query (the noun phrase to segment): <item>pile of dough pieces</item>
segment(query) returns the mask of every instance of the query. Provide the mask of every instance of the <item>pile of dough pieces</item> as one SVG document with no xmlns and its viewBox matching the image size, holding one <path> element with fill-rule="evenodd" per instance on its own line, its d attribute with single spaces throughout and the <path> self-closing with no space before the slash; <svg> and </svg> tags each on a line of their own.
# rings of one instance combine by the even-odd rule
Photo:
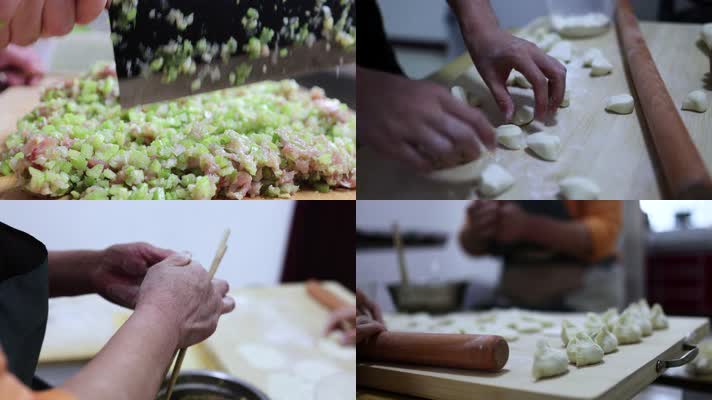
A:
<svg viewBox="0 0 712 400">
<path fill-rule="evenodd" d="M 522 128 L 534 122 L 535 112 L 533 106 L 523 105 L 516 108 L 511 124 L 500 126 L 495 130 L 498 143 L 508 149 L 518 151 L 528 149 L 542 160 L 554 162 L 558 160 L 562 151 L 562 144 L 559 137 L 545 132 L 539 132 L 526 136 Z M 497 197 L 514 186 L 515 180 L 511 173 L 496 163 L 490 163 L 483 167 L 474 162 L 454 169 L 434 174 L 433 178 L 449 176 L 454 177 L 456 182 L 479 181 L 479 193 L 485 197 Z M 575 48 L 572 42 L 565 40 L 549 27 L 542 27 L 530 35 L 523 35 L 519 37 L 534 43 L 544 51 L 564 64 L 572 63 Z M 601 190 L 597 184 L 588 178 L 573 175 L 559 182 L 560 193 L 563 198 L 573 200 L 594 200 L 599 198 Z M 590 49 L 584 55 L 584 66 L 591 69 L 591 76 L 602 76 L 611 74 L 614 68 L 599 49 Z M 610 111 L 622 114 L 633 113 L 633 98 L 629 96 L 614 96 L 607 107 Z M 460 86 L 452 86 L 451 91 L 454 97 L 474 107 L 481 106 L 481 100 Z M 506 85 L 532 90 L 532 85 L 520 71 L 512 70 Z M 561 20 L 559 32 L 570 32 L 574 38 L 576 29 L 569 21 Z M 570 93 L 567 89 L 560 108 L 567 108 L 570 104 Z M 473 66 L 464 75 L 472 80 L 477 73 Z M 603 25 L 607 26 L 609 21 L 594 21 L 597 28 Z"/>
<path fill-rule="evenodd" d="M 385 323 L 389 330 L 396 331 L 434 333 L 465 334 L 476 334 L 497 335 L 502 337 L 509 342 L 517 341 L 521 335 L 537 333 L 555 326 L 554 320 L 542 314 L 512 308 L 514 309 L 497 309 L 485 312 L 473 312 L 453 313 L 442 316 L 432 316 L 426 313 L 406 314 L 394 314 L 384 315 Z"/>
<path fill-rule="evenodd" d="M 574 364 L 578 367 L 597 364 L 603 360 L 604 355 L 617 351 L 619 345 L 640 343 L 643 337 L 651 336 L 655 330 L 667 329 L 669 325 L 667 318 L 661 306 L 657 303 L 651 308 L 647 301 L 643 299 L 628 306 L 620 315 L 616 309 L 610 309 L 602 314 L 588 313 L 582 326 L 577 326 L 566 319 L 562 322 L 561 337 L 565 349 L 551 347 L 546 341 L 540 341 L 534 354 L 532 373 L 535 380 L 561 375 L 567 372 L 569 363 Z"/>
</svg>

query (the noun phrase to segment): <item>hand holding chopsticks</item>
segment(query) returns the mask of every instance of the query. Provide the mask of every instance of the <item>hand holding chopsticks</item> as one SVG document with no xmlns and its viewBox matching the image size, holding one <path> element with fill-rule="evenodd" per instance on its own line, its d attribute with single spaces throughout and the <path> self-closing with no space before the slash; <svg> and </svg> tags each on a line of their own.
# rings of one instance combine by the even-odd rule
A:
<svg viewBox="0 0 712 400">
<path fill-rule="evenodd" d="M 167 389 L 166 393 L 165 400 L 170 400 L 171 396 L 187 351 L 187 348 L 181 348 L 178 353 Z M 227 249 L 227 241 L 231 231 L 228 229 L 224 232 L 222 240 L 218 248 L 210 268 L 209 274 L 211 281 L 214 277 L 214 276 Z"/>
</svg>

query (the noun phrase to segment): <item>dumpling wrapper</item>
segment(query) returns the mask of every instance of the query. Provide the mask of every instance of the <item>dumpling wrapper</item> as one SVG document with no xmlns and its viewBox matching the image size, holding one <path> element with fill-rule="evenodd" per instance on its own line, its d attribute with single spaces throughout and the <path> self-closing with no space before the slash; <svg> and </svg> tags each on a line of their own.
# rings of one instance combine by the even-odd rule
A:
<svg viewBox="0 0 712 400">
<path fill-rule="evenodd" d="M 537 380 L 548 377 L 557 376 L 566 373 L 568 370 L 568 360 L 566 352 L 563 350 L 553 348 L 544 340 L 537 341 L 537 349 L 534 354 L 532 369 L 532 375 L 536 381 Z"/>
<path fill-rule="evenodd" d="M 568 320 L 562 320 L 561 338 L 563 343 L 566 347 L 571 339 L 579 332 L 582 330 Z"/>
<path fill-rule="evenodd" d="M 654 330 L 659 330 L 668 329 L 669 325 L 667 318 L 660 304 L 655 303 L 651 310 L 651 322 Z"/>
<path fill-rule="evenodd" d="M 521 128 L 516 125 L 502 125 L 496 129 L 496 135 L 498 143 L 507 148 L 513 150 L 523 150 L 526 146 L 526 139 Z"/>
<path fill-rule="evenodd" d="M 641 329 L 637 322 L 631 314 L 623 313 L 617 320 L 613 328 L 612 332 L 616 337 L 620 345 L 639 343 L 642 338 L 642 334 Z"/>
<path fill-rule="evenodd" d="M 590 336 L 584 332 L 578 332 L 569 342 L 566 348 L 567 356 L 570 362 L 576 364 L 577 367 L 596 364 L 602 361 L 604 354 L 604 352 L 602 348 L 592 340 Z"/>
<path fill-rule="evenodd" d="M 615 335 L 614 336 L 606 326 L 602 326 L 594 336 L 593 338 L 595 343 L 599 345 L 603 350 L 605 355 L 613 352 L 617 350 L 618 346 L 618 341 Z"/>
<path fill-rule="evenodd" d="M 549 161 L 557 161 L 561 152 L 561 139 L 557 136 L 548 134 L 546 133 L 540 132 L 527 137 L 527 145 L 533 152 L 543 159 Z"/>
<path fill-rule="evenodd" d="M 532 89 L 533 87 L 532 85 L 526 78 L 523 74 L 516 70 L 512 70 L 509 77 L 508 76 L 507 85 L 521 88 L 526 89 Z"/>
<path fill-rule="evenodd" d="M 560 193 L 565 200 L 598 200 L 600 196 L 601 190 L 597 184 L 588 178 L 575 176 L 566 178 L 559 182 Z"/>
</svg>

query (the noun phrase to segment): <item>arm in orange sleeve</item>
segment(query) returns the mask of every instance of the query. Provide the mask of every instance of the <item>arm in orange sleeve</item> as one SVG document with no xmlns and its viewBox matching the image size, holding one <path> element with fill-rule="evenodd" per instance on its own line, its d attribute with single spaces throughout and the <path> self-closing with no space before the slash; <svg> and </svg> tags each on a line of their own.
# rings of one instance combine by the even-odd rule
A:
<svg viewBox="0 0 712 400">
<path fill-rule="evenodd" d="M 4 354 L 0 348 L 0 399 L 7 400 L 75 400 L 77 399 L 64 391 L 54 390 L 37 393 L 33 393 L 26 387 L 13 375 L 7 369 L 7 362 Z"/>
<path fill-rule="evenodd" d="M 596 261 L 614 254 L 622 225 L 623 215 L 623 205 L 621 201 L 579 201 L 576 218 L 582 222 L 588 231 L 591 238 L 591 248 L 588 261 Z"/>
</svg>

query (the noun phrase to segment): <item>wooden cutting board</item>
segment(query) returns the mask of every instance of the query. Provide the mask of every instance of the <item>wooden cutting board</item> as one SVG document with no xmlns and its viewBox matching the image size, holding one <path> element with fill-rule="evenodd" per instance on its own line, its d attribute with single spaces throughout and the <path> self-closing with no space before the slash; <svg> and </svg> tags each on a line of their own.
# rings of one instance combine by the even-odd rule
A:
<svg viewBox="0 0 712 400">
<path fill-rule="evenodd" d="M 631 84 L 626 75 L 615 28 L 597 38 L 572 41 L 577 49 L 575 60 L 568 67 L 568 87 L 571 91 L 571 106 L 558 112 L 555 126 L 547 126 L 535 121 L 529 132 L 544 130 L 561 137 L 563 152 L 559 161 L 552 163 L 537 158 L 528 152 L 516 152 L 500 148 L 494 159 L 511 172 L 516 179 L 516 185 L 500 199 L 555 199 L 558 192 L 558 181 L 568 176 L 577 175 L 589 177 L 598 183 L 602 190 L 602 199 L 659 199 L 662 195 L 651 153 L 652 143 L 641 125 L 642 115 L 636 113 L 626 116 L 609 114 L 604 111 L 607 98 L 612 95 L 632 92 Z M 672 97 L 679 107 L 689 91 L 706 88 L 712 96 L 712 78 L 709 74 L 710 63 L 707 49 L 699 43 L 701 25 L 687 24 L 642 23 L 642 30 L 658 67 Z M 434 183 L 391 161 L 383 160 L 370 149 L 361 148 L 358 155 L 361 180 L 359 189 L 359 199 L 466 199 L 476 197 L 473 185 L 453 185 Z M 475 84 L 458 78 L 473 65 L 468 55 L 464 55 L 429 78 L 448 87 L 457 83 L 476 93 L 484 102 L 481 108 L 495 126 L 501 125 L 504 120 L 479 75 Z M 681 112 L 684 121 L 708 168 L 712 169 L 712 110 L 704 114 Z M 606 77 L 591 78 L 588 70 L 581 67 L 581 54 L 590 47 L 599 47 L 615 67 L 613 74 Z M 532 90 L 510 88 L 516 103 L 533 105 Z M 546 20 L 540 19 L 531 24 L 539 25 Z"/>
<path fill-rule="evenodd" d="M 272 400 L 351 400 L 355 398 L 355 360 L 356 352 L 354 346 L 343 346 L 323 337 L 324 329 L 329 317 L 329 311 L 308 295 L 303 284 L 290 284 L 269 288 L 241 289 L 233 293 L 237 306 L 235 312 L 222 317 L 217 332 L 204 343 L 225 371 L 249 382 L 266 392 Z M 354 295 L 336 283 L 325 283 L 327 288 L 349 302 L 355 303 Z M 338 392 L 329 392 L 333 384 L 340 388 Z"/>
<path fill-rule="evenodd" d="M 644 338 L 641 344 L 621 346 L 617 352 L 605 356 L 602 364 L 580 368 L 569 366 L 569 372 L 562 376 L 535 382 L 531 376 L 531 370 L 536 343 L 539 339 L 545 339 L 553 346 L 563 346 L 557 331 L 563 318 L 561 314 L 551 314 L 550 318 L 556 322 L 554 328 L 535 334 L 521 334 L 518 340 L 510 342 L 510 359 L 500 373 L 482 373 L 470 371 L 424 367 L 413 367 L 368 363 L 358 363 L 357 373 L 359 386 L 371 387 L 386 391 L 432 399 L 447 400 L 468 400 L 474 398 L 488 398 L 520 400 L 566 399 L 629 399 L 661 375 L 654 370 L 657 359 L 668 360 L 677 358 L 682 354 L 681 345 L 684 339 L 689 337 L 691 341 L 698 340 L 709 332 L 709 322 L 704 318 L 671 317 L 669 329 L 655 332 L 651 337 Z M 565 317 L 580 326 L 584 319 L 583 313 Z"/>
<path fill-rule="evenodd" d="M 0 94 L 0 146 L 15 129 L 17 121 L 38 105 L 41 94 L 44 88 L 60 82 L 73 76 L 66 74 L 49 74 L 38 86 L 32 87 L 18 87 L 10 88 Z M 302 190 L 293 195 L 290 200 L 356 200 L 356 190 L 333 190 L 328 193 L 322 193 L 312 190 Z M 27 200 L 37 198 L 18 189 L 0 193 L 0 199 L 23 200 Z"/>
<path fill-rule="evenodd" d="M 55 298 L 50 300 L 49 304 L 48 323 L 39 359 L 40 365 L 73 363 L 87 361 L 94 357 L 130 316 L 132 311 L 113 304 L 96 295 L 87 295 L 83 296 Z M 192 347 L 184 362 L 184 369 L 198 369 L 221 370 L 206 350 L 203 344 Z"/>
</svg>

